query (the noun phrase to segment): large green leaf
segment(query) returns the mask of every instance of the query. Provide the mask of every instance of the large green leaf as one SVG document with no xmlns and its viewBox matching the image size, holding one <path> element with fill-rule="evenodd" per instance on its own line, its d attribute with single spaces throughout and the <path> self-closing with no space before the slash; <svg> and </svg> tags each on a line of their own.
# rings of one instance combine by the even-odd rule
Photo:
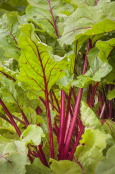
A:
<svg viewBox="0 0 115 174">
<path fill-rule="evenodd" d="M 96 4 L 96 0 L 79 0 L 81 1 L 78 0 L 67 0 L 67 3 L 69 1 L 70 3 L 77 7 L 83 6 L 84 5 L 91 6 L 95 6 Z M 99 0 L 98 3 L 103 2 L 103 1 L 106 2 L 110 2 L 110 0 Z"/>
<path fill-rule="evenodd" d="M 26 10 L 27 18 L 30 20 L 35 22 L 39 27 L 45 31 L 47 31 L 51 36 L 56 37 L 55 26 L 53 19 L 53 17 L 57 24 L 57 22 L 58 22 L 67 16 L 69 16 L 73 11 L 73 6 L 67 3 L 63 2 L 60 0 L 52 0 L 48 1 L 44 0 L 28 0 L 29 5 Z M 52 18 L 52 13 L 53 11 L 53 16 Z M 50 7 L 51 4 L 51 9 Z M 51 11 L 52 8 L 52 12 Z"/>
<path fill-rule="evenodd" d="M 34 30 L 33 25 L 27 24 L 28 25 L 23 25 L 19 28 L 22 30 L 22 34 L 19 39 L 19 45 L 22 51 L 21 50 L 20 65 L 20 74 L 18 78 L 20 81 L 24 82 L 25 86 L 24 87 L 29 90 L 32 94 L 32 98 L 34 94 L 35 95 L 36 95 L 38 99 L 38 96 L 43 95 L 43 91 L 44 93 L 46 86 L 44 85 L 48 84 L 47 85 L 48 92 L 49 92 L 51 88 L 64 74 L 64 70 L 66 66 L 67 63 L 61 57 L 57 57 L 56 56 L 57 60 L 53 56 L 51 47 L 49 47 L 45 44 L 43 43 L 38 41 L 36 35 L 34 35 Z M 24 31 L 28 30 L 27 31 L 27 32 Z M 53 60 L 55 59 L 56 61 Z"/>
<path fill-rule="evenodd" d="M 96 174 L 100 174 L 98 173 L 103 174 L 114 174 L 115 172 L 115 145 L 111 147 L 108 151 L 105 158 L 101 161 L 97 167 L 96 172 Z"/>
<path fill-rule="evenodd" d="M 51 174 L 51 169 L 50 169 L 41 163 L 43 162 L 39 161 L 41 160 L 36 158 L 31 165 L 27 165 L 26 168 L 26 174 L 33 174 L 31 173 L 36 174 Z"/>
<path fill-rule="evenodd" d="M 96 128 L 101 129 L 102 127 L 101 123 L 97 117 L 94 111 L 89 107 L 88 106 L 85 102 L 82 101 L 80 110 L 81 114 L 81 119 L 83 123 L 86 127 L 90 127 L 95 129 Z"/>
<path fill-rule="evenodd" d="M 16 12 L 11 12 L 13 13 L 5 14 L 4 14 L 2 18 L 0 20 L 0 47 L 2 47 L 3 48 L 5 52 L 5 56 L 11 58 L 18 59 L 20 55 L 20 48 L 18 46 L 18 42 L 17 42 L 19 34 L 18 27 L 18 16 Z"/>
<path fill-rule="evenodd" d="M 3 174 L 9 173 L 10 174 L 25 174 L 26 171 L 25 166 L 28 164 L 30 164 L 29 160 L 27 156 L 28 151 L 27 150 L 25 146 L 25 143 L 20 142 L 18 141 L 14 141 L 16 142 L 9 143 L 6 145 L 2 144 L 1 146 L 0 144 L 0 157 L 1 155 L 0 162 L 0 173 Z"/>
<path fill-rule="evenodd" d="M 49 161 L 53 163 L 50 165 L 51 171 L 52 169 L 52 174 L 71 174 L 69 173 L 74 174 L 82 174 L 82 170 L 80 166 L 76 163 L 68 160 L 65 160 L 57 161 L 53 159 L 49 159 L 51 160 Z"/>
<path fill-rule="evenodd" d="M 81 164 L 85 172 L 85 174 L 95 174 L 95 171 L 97 166 L 101 159 L 103 159 L 104 155 L 103 157 L 103 152 L 102 152 L 106 147 L 106 135 L 102 132 L 96 129 L 94 130 L 90 129 L 86 129 L 85 133 L 82 136 L 82 140 L 80 142 L 81 145 L 77 147 L 76 152 L 76 157 L 77 159 Z"/>
<path fill-rule="evenodd" d="M 76 40 L 77 40 L 83 35 L 84 35 L 84 39 L 88 34 L 90 38 L 90 36 L 107 32 L 110 32 L 115 30 L 115 24 L 114 20 L 115 16 L 114 10 L 115 6 L 115 2 L 110 3 L 102 2 L 101 2 L 97 4 L 99 5 L 93 7 L 91 6 L 84 5 L 76 9 L 76 11 L 69 16 L 65 22 L 63 35 L 62 35 L 61 39 L 59 39 L 60 44 L 63 45 L 64 43 L 66 44 L 70 44 Z"/>
</svg>

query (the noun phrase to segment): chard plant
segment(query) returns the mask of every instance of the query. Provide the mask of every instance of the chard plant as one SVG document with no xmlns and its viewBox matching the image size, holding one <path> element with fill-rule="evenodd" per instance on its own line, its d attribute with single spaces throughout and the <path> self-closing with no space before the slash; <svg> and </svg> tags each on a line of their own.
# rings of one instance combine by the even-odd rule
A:
<svg viewBox="0 0 115 174">
<path fill-rule="evenodd" d="M 115 174 L 115 10 L 115 2 L 110 0 L 19 0 L 2 0 L 0 3 L 0 93 L 0 174 L 34 174 L 100 174 Z"/>
</svg>

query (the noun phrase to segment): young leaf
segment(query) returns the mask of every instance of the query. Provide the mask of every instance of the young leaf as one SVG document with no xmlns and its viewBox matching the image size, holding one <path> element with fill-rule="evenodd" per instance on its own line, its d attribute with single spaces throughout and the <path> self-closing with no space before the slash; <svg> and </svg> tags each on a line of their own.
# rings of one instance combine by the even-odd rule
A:
<svg viewBox="0 0 115 174">
<path fill-rule="evenodd" d="M 85 5 L 77 8 L 75 12 L 70 15 L 65 22 L 63 35 L 62 36 L 59 40 L 59 41 L 62 46 L 65 42 L 65 44 L 70 44 L 77 40 L 78 40 L 83 34 L 85 38 L 86 37 L 88 32 L 89 37 L 93 35 L 93 33 L 92 30 L 96 31 L 100 31 L 96 34 L 104 33 L 107 29 L 107 32 L 111 32 L 114 27 L 114 20 L 115 16 L 114 12 L 115 2 L 110 3 L 102 2 L 101 2 L 96 5 L 98 6 L 89 6 Z M 98 23 L 99 23 L 105 20 L 106 19 L 111 19 L 109 20 L 107 20 L 101 24 L 101 29 L 99 28 L 98 30 L 98 27 L 100 27 L 100 23 L 98 26 Z M 108 24 L 108 22 L 112 24 L 109 25 L 112 25 L 112 29 L 111 26 L 109 29 Z M 97 24 L 97 26 L 94 26 L 94 29 L 91 28 L 95 25 Z M 109 21 L 111 20 L 112 17 L 113 21 Z M 94 33 L 95 36 L 96 33 L 95 33 Z M 86 36 L 85 34 L 86 31 Z"/>
<path fill-rule="evenodd" d="M 11 12 L 13 13 L 5 14 L 4 14 L 0 20 L 0 47 L 2 47 L 3 48 L 5 52 L 5 56 L 9 58 L 11 58 L 18 59 L 20 55 L 20 48 L 18 46 L 18 42 L 17 42 L 19 34 L 18 27 L 18 16 L 16 12 Z"/>
<path fill-rule="evenodd" d="M 90 127 L 96 129 L 98 128 L 99 129 L 103 128 L 102 127 L 101 123 L 94 112 L 93 111 L 89 106 L 88 108 L 88 105 L 84 102 L 82 100 L 81 105 L 80 111 L 81 113 L 81 119 L 83 123 L 86 127 Z"/>
<path fill-rule="evenodd" d="M 25 142 L 26 146 L 29 144 L 36 145 L 40 145 L 41 141 L 41 138 L 45 136 L 42 129 L 38 126 L 36 125 L 29 125 L 26 130 L 22 133 L 21 137 L 22 139 L 23 137 L 22 142 Z"/>
</svg>

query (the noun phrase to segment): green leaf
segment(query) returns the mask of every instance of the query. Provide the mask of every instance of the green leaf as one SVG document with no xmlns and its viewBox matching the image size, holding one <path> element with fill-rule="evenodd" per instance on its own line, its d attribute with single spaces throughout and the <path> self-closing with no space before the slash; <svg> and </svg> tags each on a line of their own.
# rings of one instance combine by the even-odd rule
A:
<svg viewBox="0 0 115 174">
<path fill-rule="evenodd" d="M 13 83 L 15 82 L 9 79 L 4 76 L 1 77 L 1 81 L 2 87 L 1 85 L 0 93 L 2 96 L 2 98 L 5 103 L 9 103 L 10 106 L 12 104 L 17 105 L 16 109 L 12 111 L 15 112 L 21 112 L 22 109 L 24 113 L 24 109 L 27 110 L 25 109 L 31 106 L 31 108 L 36 109 L 38 105 L 39 101 L 37 100 L 29 100 L 29 98 L 27 96 L 27 92 L 21 89 L 21 87 L 17 84 L 19 83 Z M 8 87 L 9 85 L 9 89 Z M 17 109 L 18 107 L 18 111 Z"/>
<path fill-rule="evenodd" d="M 84 39 L 88 34 L 90 36 L 103 33 L 108 32 L 114 31 L 115 27 L 115 21 L 114 23 L 115 14 L 114 12 L 115 2 L 109 3 L 104 2 L 100 2 L 97 6 L 91 6 L 83 5 L 77 8 L 76 11 L 65 20 L 64 31 L 62 36 L 59 40 L 59 41 L 62 46 L 65 42 L 65 44 L 70 44 L 77 40 L 82 36 L 84 35 Z M 101 24 L 101 28 L 100 26 Z M 110 28 L 109 26 L 110 24 Z M 106 20 L 107 19 L 109 20 Z"/>
<path fill-rule="evenodd" d="M 0 171 L 2 174 L 6 174 L 8 172 L 10 174 L 25 174 L 26 171 L 25 166 L 28 164 L 30 164 L 29 160 L 27 156 L 28 150 L 26 148 L 24 143 L 18 141 L 14 141 L 16 142 L 9 143 L 6 145 L 2 144 L 1 146 L 0 144 L 0 157 L 1 155 L 0 162 Z"/>
<path fill-rule="evenodd" d="M 4 49 L 5 53 L 5 57 L 11 58 L 18 59 L 20 55 L 20 48 L 18 46 L 18 41 L 17 43 L 19 34 L 18 27 L 18 17 L 17 13 L 13 12 L 12 13 L 6 14 L 4 14 L 2 18 L 0 20 L 0 47 Z"/>
<path fill-rule="evenodd" d="M 4 74 L 5 75 L 9 78 L 14 80 L 15 82 L 16 78 L 16 77 L 18 73 L 14 71 L 13 71 L 5 66 L 4 65 L 1 61 L 0 64 L 0 73 Z"/>
<path fill-rule="evenodd" d="M 64 49 L 64 47 L 61 47 L 58 42 L 56 38 L 51 37 L 46 31 L 38 29 L 36 29 L 36 32 L 38 36 L 41 41 L 41 42 L 46 43 L 49 47 L 50 45 L 53 49 L 53 54 L 56 55 L 60 56 L 64 56 L 65 52 L 66 53 Z"/>
<path fill-rule="evenodd" d="M 84 125 L 84 126 L 89 127 L 96 129 L 96 128 L 101 129 L 102 127 L 100 120 L 98 119 L 94 111 L 89 107 L 88 106 L 85 102 L 82 101 L 81 104 L 80 113 L 81 111 L 81 119 Z"/>
<path fill-rule="evenodd" d="M 24 108 L 23 110 L 30 124 L 39 124 L 44 122 L 43 118 L 37 115 L 35 110 L 33 108 L 29 107 L 28 108 Z"/>
<path fill-rule="evenodd" d="M 85 5 L 90 6 L 95 6 L 96 0 L 79 0 L 81 1 L 77 0 L 66 0 L 68 1 L 75 6 L 78 7 Z M 102 0 L 98 1 L 98 3 L 103 2 L 103 1 L 106 2 L 112 2 L 109 0 Z"/>
<path fill-rule="evenodd" d="M 109 90 L 108 93 L 107 97 L 109 101 L 110 99 L 111 101 L 114 97 L 115 99 L 115 87 L 113 90 Z"/>
<path fill-rule="evenodd" d="M 108 150 L 105 158 L 101 161 L 97 167 L 96 172 L 96 174 L 100 174 L 98 173 L 103 174 L 114 174 L 115 172 L 115 145 L 113 146 Z"/>
<path fill-rule="evenodd" d="M 68 160 L 63 160 L 57 161 L 53 159 L 49 159 L 51 160 L 49 161 L 53 163 L 50 165 L 51 171 L 52 169 L 52 174 L 71 174 L 69 173 L 74 174 L 82 174 L 82 170 L 80 166 L 76 163 Z"/>
<path fill-rule="evenodd" d="M 48 2 L 49 1 L 43 0 L 28 0 L 28 1 L 30 5 L 27 7 L 26 12 L 28 20 L 34 21 L 39 27 L 40 28 L 48 33 L 55 38 L 56 37 L 57 37 L 55 30 L 55 25 L 52 16 L 50 6 Z M 50 0 L 51 2 L 51 6 L 53 14 L 54 19 L 56 22 L 56 23 L 60 21 L 60 18 L 65 18 L 65 17 L 70 15 L 73 11 L 73 6 L 67 3 L 65 3 L 60 0 Z M 58 17 L 58 21 L 57 19 Z"/>
<path fill-rule="evenodd" d="M 73 80 L 72 84 L 71 82 L 72 86 L 75 86 L 79 88 L 83 88 L 89 86 L 89 84 L 91 84 L 92 80 L 91 76 L 92 78 L 92 73 L 89 71 L 88 71 L 83 75 L 81 75 L 77 76 L 77 80 Z"/>
<path fill-rule="evenodd" d="M 26 146 L 29 144 L 35 145 L 39 145 L 41 142 L 41 138 L 44 137 L 45 137 L 45 136 L 42 129 L 40 129 L 42 128 L 36 125 L 29 125 L 25 131 L 21 134 L 21 138 L 23 138 L 22 141 L 23 142 L 25 142 Z"/>
<path fill-rule="evenodd" d="M 0 0 L 2 1 L 0 5 L 1 8 L 6 10 L 9 11 L 15 11 L 24 12 L 25 8 L 26 10 L 27 0 Z"/>
<path fill-rule="evenodd" d="M 99 41 L 96 43 L 96 47 L 100 50 L 99 55 L 98 55 L 101 60 L 104 61 L 108 62 L 108 60 L 110 57 L 111 52 L 114 50 L 115 46 L 115 38 L 113 38 L 108 41 Z"/>
<path fill-rule="evenodd" d="M 85 174 L 95 174 L 95 171 L 98 164 L 104 156 L 103 157 L 103 152 L 102 152 L 106 147 L 106 135 L 102 132 L 96 129 L 94 130 L 90 129 L 86 129 L 84 134 L 82 136 L 82 140 L 80 142 L 81 145 L 77 147 L 76 152 L 76 158 L 81 164 L 85 172 Z"/>
<path fill-rule="evenodd" d="M 63 60 L 59 61 L 57 59 L 57 62 L 54 61 L 54 56 L 53 56 L 51 47 L 49 47 L 45 44 L 41 42 L 38 42 L 36 35 L 32 34 L 34 33 L 33 25 L 30 24 L 30 25 L 23 25 L 19 28 L 22 30 L 22 34 L 19 39 L 19 45 L 21 48 L 20 67 L 20 74 L 18 78 L 21 81 L 25 83 L 25 89 L 29 90 L 30 92 L 38 98 L 38 96 L 43 95 L 43 93 L 45 90 L 45 83 L 47 84 L 48 92 L 49 92 L 52 86 L 63 76 L 64 76 L 64 70 L 67 64 L 61 57 L 57 57 Z M 30 27 L 32 30 L 29 32 L 28 30 L 27 34 L 25 33 L 26 29 L 30 26 Z"/>
<path fill-rule="evenodd" d="M 112 68 L 111 66 L 107 61 L 106 57 L 103 55 L 103 59 L 100 58 L 100 54 L 101 51 L 102 53 L 102 49 L 100 46 L 100 52 L 99 51 L 96 47 L 95 47 L 91 49 L 88 54 L 88 58 L 89 64 L 93 73 L 93 75 L 92 80 L 97 81 L 101 81 L 101 79 L 111 72 Z M 103 54 L 106 54 L 106 49 L 104 49 L 103 52 Z M 97 47 L 98 42 L 100 42 L 99 40 L 96 45 Z M 108 53 L 110 53 L 109 51 L 108 49 Z"/>
<path fill-rule="evenodd" d="M 31 165 L 27 165 L 26 168 L 26 174 L 33 174 L 31 173 L 35 174 L 39 174 L 37 173 L 42 174 L 51 174 L 51 169 L 50 169 L 41 163 L 43 162 L 39 161 L 41 160 L 36 158 Z"/>
</svg>

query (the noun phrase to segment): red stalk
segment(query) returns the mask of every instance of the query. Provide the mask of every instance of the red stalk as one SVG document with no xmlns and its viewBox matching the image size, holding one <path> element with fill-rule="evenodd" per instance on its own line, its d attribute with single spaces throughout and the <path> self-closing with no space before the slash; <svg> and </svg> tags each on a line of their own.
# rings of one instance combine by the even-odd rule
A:
<svg viewBox="0 0 115 174">
<path fill-rule="evenodd" d="M 64 128 L 65 114 L 65 94 L 63 90 L 61 90 L 61 107 L 60 122 L 59 137 L 59 159 L 61 159 L 62 154 L 63 150 L 64 140 Z"/>
<path fill-rule="evenodd" d="M 18 127 L 16 123 L 12 117 L 12 116 L 3 102 L 1 98 L 0 101 L 0 103 L 2 106 L 5 112 L 9 118 L 17 133 L 19 137 L 21 136 L 21 132 Z"/>
<path fill-rule="evenodd" d="M 68 117 L 69 119 L 68 115 L 69 117 L 70 105 L 71 97 L 72 91 L 72 87 L 69 92 L 68 103 L 67 104 L 67 108 L 65 120 L 64 127 L 64 133 L 65 137 L 64 140 L 66 138 L 67 132 L 67 131 L 69 128 L 67 122 L 68 124 Z M 70 121 L 69 122 L 70 124 Z M 67 128 L 68 128 L 68 129 L 67 130 Z"/>
<path fill-rule="evenodd" d="M 96 92 L 97 88 L 99 84 L 99 82 L 97 82 L 94 86 L 93 88 L 92 95 L 91 97 L 88 105 L 90 106 L 88 107 L 91 107 L 93 103 Z"/>
<path fill-rule="evenodd" d="M 46 158 L 42 149 L 42 145 L 39 145 L 39 152 L 38 153 L 43 164 L 48 167 L 48 164 Z"/>
<path fill-rule="evenodd" d="M 110 118 L 112 118 L 112 105 L 113 101 L 111 99 L 109 102 L 109 114 L 108 118 L 112 119 Z"/>
<path fill-rule="evenodd" d="M 98 2 L 98 0 L 96 0 L 95 5 L 96 6 Z"/>
<path fill-rule="evenodd" d="M 72 88 L 73 97 L 76 104 L 76 98 L 77 100 L 76 94 L 74 88 Z"/>
<path fill-rule="evenodd" d="M 71 121 L 71 117 L 72 117 L 70 113 L 69 112 L 68 117 L 65 129 L 65 134 L 64 143 L 65 145 L 68 134 L 70 126 Z"/>
<path fill-rule="evenodd" d="M 70 154 L 67 159 L 70 160 L 72 157 L 75 151 L 76 147 L 78 144 L 84 129 L 84 128 L 83 124 L 82 126 L 79 133 L 77 137 L 74 145 Z"/>
<path fill-rule="evenodd" d="M 75 106 L 75 108 L 72 121 L 68 135 L 67 141 L 65 145 L 64 154 L 63 156 L 64 158 L 65 159 L 68 152 L 69 147 L 73 133 L 77 117 L 77 116 L 79 112 L 80 103 L 82 95 L 83 89 L 84 88 L 80 88 L 78 93 L 77 100 Z M 82 75 L 83 74 L 85 74 L 87 68 L 88 60 L 88 56 L 87 58 L 88 53 L 92 46 L 91 44 L 91 40 L 89 38 L 88 45 L 86 54 L 85 61 L 83 71 Z"/>
<path fill-rule="evenodd" d="M 88 104 L 90 100 L 90 96 L 92 91 L 92 85 L 90 84 L 88 89 L 87 96 L 87 102 Z"/>
</svg>

